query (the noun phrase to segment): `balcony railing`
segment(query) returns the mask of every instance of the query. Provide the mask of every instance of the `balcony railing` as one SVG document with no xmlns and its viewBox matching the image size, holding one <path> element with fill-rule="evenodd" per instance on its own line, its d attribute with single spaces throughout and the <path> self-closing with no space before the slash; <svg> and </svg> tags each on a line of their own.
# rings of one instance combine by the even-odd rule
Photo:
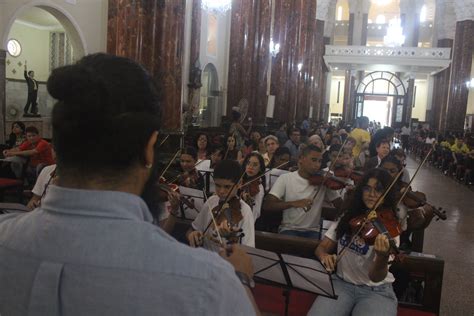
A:
<svg viewBox="0 0 474 316">
<path fill-rule="evenodd" d="M 450 60 L 451 48 L 429 48 L 407 47 L 378 47 L 356 46 L 340 46 L 326 45 L 325 55 L 328 56 L 369 57 L 382 57 L 407 58 L 445 60 Z"/>
</svg>

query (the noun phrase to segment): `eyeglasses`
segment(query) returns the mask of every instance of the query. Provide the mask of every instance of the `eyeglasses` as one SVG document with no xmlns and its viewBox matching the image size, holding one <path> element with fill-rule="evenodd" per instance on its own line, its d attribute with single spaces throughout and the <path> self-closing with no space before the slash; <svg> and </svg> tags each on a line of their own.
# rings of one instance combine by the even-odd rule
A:
<svg viewBox="0 0 474 316">
<path fill-rule="evenodd" d="M 363 192 L 368 193 L 382 194 L 384 191 L 384 190 L 383 186 L 379 185 L 378 185 L 374 188 L 368 185 L 366 185 L 362 187 Z"/>
</svg>

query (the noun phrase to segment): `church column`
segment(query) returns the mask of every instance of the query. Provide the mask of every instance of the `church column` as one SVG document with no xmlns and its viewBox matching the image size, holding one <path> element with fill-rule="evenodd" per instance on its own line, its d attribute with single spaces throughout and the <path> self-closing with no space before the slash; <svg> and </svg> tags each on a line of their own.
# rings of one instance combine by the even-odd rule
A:
<svg viewBox="0 0 474 316">
<path fill-rule="evenodd" d="M 0 141 L 1 143 L 5 143 L 5 126 L 6 104 L 6 62 L 6 51 L 1 49 L 0 50 L 0 120 L 1 124 L 0 135 Z"/>
<path fill-rule="evenodd" d="M 438 73 L 434 76 L 432 105 L 431 112 L 429 119 L 430 126 L 436 130 L 440 131 L 444 128 L 446 116 L 446 111 L 450 81 L 451 70 L 451 66 L 446 69 Z M 437 36 L 437 47 L 453 48 L 453 42 L 456 26 L 453 0 L 437 0 L 436 7 L 435 28 Z"/>
<path fill-rule="evenodd" d="M 404 115 L 402 119 L 402 125 L 408 123 L 406 124 L 410 124 L 411 121 L 412 111 L 414 99 L 414 95 L 415 81 L 414 77 L 410 77 L 408 80 L 407 95 L 406 99 L 407 105 L 406 103 Z"/>
<path fill-rule="evenodd" d="M 420 18 L 421 9 L 424 3 L 424 0 L 400 0 L 400 11 L 402 26 L 404 31 L 405 39 L 405 46 L 410 47 L 418 47 L 419 36 Z"/>
<path fill-rule="evenodd" d="M 186 2 L 182 0 L 178 1 L 173 0 L 153 1 L 134 1 L 108 0 L 108 27 L 107 52 L 113 54 L 130 58 L 142 64 L 151 74 L 162 90 L 162 132 L 181 134 L 182 96 L 182 77 L 184 42 L 185 8 Z"/>
<path fill-rule="evenodd" d="M 370 7 L 370 0 L 357 0 L 349 2 L 350 17 L 349 26 L 348 45 L 361 46 L 365 46 L 367 43 L 367 36 L 368 14 Z M 343 120 L 348 122 L 354 119 L 354 104 L 355 82 L 356 78 L 354 72 L 347 70 L 345 76 L 343 111 Z M 363 72 L 358 72 L 357 77 L 363 77 Z"/>
<path fill-rule="evenodd" d="M 451 80 L 449 94 L 448 105 L 446 111 L 446 119 L 444 127 L 445 131 L 456 131 L 461 132 L 464 128 L 467 105 L 469 91 L 466 82 L 470 81 L 472 58 L 474 51 L 474 3 L 461 0 L 454 0 L 454 6 L 456 17 L 456 29 L 453 47 L 453 54 L 451 68 Z"/>
</svg>

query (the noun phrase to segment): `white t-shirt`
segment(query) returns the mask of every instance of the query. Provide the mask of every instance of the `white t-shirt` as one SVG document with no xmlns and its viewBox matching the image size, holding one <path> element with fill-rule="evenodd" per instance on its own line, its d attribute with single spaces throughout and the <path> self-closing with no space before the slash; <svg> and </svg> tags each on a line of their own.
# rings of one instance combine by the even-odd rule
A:
<svg viewBox="0 0 474 316">
<path fill-rule="evenodd" d="M 237 227 L 243 231 L 244 235 L 242 239 L 241 238 L 241 243 L 246 246 L 255 247 L 255 237 L 254 220 L 254 216 L 251 209 L 244 201 L 240 200 L 241 206 L 241 211 L 243 218 L 238 224 Z M 212 215 L 211 217 L 210 211 L 219 204 L 219 198 L 216 194 L 207 200 L 204 204 L 202 208 L 196 218 L 192 224 L 193 229 L 199 231 L 203 232 L 207 227 L 212 220 Z M 212 236 L 215 232 L 214 227 L 215 226 L 211 225 L 206 234 Z"/>
<path fill-rule="evenodd" d="M 425 143 L 428 144 L 432 144 L 436 142 L 436 139 L 434 138 L 430 138 L 428 136 L 425 140 Z"/>
<path fill-rule="evenodd" d="M 306 212 L 301 208 L 290 208 L 283 211 L 283 219 L 279 231 L 290 230 L 300 230 L 304 231 L 308 230 L 315 231 L 320 231 L 320 222 L 322 206 L 324 200 L 331 202 L 340 197 L 337 191 L 330 190 L 323 186 L 314 202 L 310 211 Z M 308 182 L 308 180 L 301 177 L 297 171 L 281 175 L 277 180 L 270 191 L 270 194 L 284 201 L 294 201 L 309 198 L 311 199 L 318 190 L 318 186 L 311 186 Z"/>
<path fill-rule="evenodd" d="M 356 237 L 351 245 L 347 247 L 345 251 L 337 265 L 337 275 L 347 282 L 358 285 L 376 286 L 388 283 L 393 283 L 395 279 L 389 271 L 386 277 L 382 282 L 374 282 L 370 280 L 369 275 L 370 266 L 375 259 L 375 254 L 374 247 L 366 244 L 364 239 Z M 337 242 L 336 235 L 336 231 L 339 221 L 335 221 L 331 226 L 324 236 L 337 243 L 337 254 L 342 250 L 343 246 L 349 243 L 352 237 L 346 235 Z M 399 237 L 394 238 L 397 247 L 400 243 Z"/>
<path fill-rule="evenodd" d="M 259 218 L 261 214 L 261 210 L 264 196 L 264 189 L 262 184 L 260 184 L 259 187 L 259 192 L 254 198 L 254 204 L 251 209 L 254 217 L 254 221 L 255 221 Z"/>
<path fill-rule="evenodd" d="M 276 181 L 279 177 L 280 175 L 289 173 L 289 171 L 288 170 L 273 168 L 269 173 L 267 168 L 266 172 L 268 172 L 265 177 L 267 191 L 270 191 Z"/>
<path fill-rule="evenodd" d="M 56 170 L 56 164 L 55 164 L 44 167 L 43 169 L 42 169 L 37 179 L 33 189 L 32 188 L 32 193 L 36 195 L 41 197 L 43 194 L 46 188 L 46 186 L 50 180 L 53 172 Z"/>
<path fill-rule="evenodd" d="M 401 135 L 408 135 L 408 137 L 411 133 L 411 129 L 408 127 L 403 126 L 401 129 Z"/>
</svg>

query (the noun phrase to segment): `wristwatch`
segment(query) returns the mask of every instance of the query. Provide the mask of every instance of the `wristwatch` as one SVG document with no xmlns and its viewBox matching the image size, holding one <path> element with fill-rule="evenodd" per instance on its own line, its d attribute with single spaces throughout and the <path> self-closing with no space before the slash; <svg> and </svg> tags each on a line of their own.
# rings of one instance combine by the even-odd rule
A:
<svg viewBox="0 0 474 316">
<path fill-rule="evenodd" d="M 239 279 L 243 285 L 248 287 L 251 289 L 255 288 L 255 283 L 253 279 L 246 274 L 242 272 L 238 271 L 235 271 L 236 274 Z"/>
</svg>

